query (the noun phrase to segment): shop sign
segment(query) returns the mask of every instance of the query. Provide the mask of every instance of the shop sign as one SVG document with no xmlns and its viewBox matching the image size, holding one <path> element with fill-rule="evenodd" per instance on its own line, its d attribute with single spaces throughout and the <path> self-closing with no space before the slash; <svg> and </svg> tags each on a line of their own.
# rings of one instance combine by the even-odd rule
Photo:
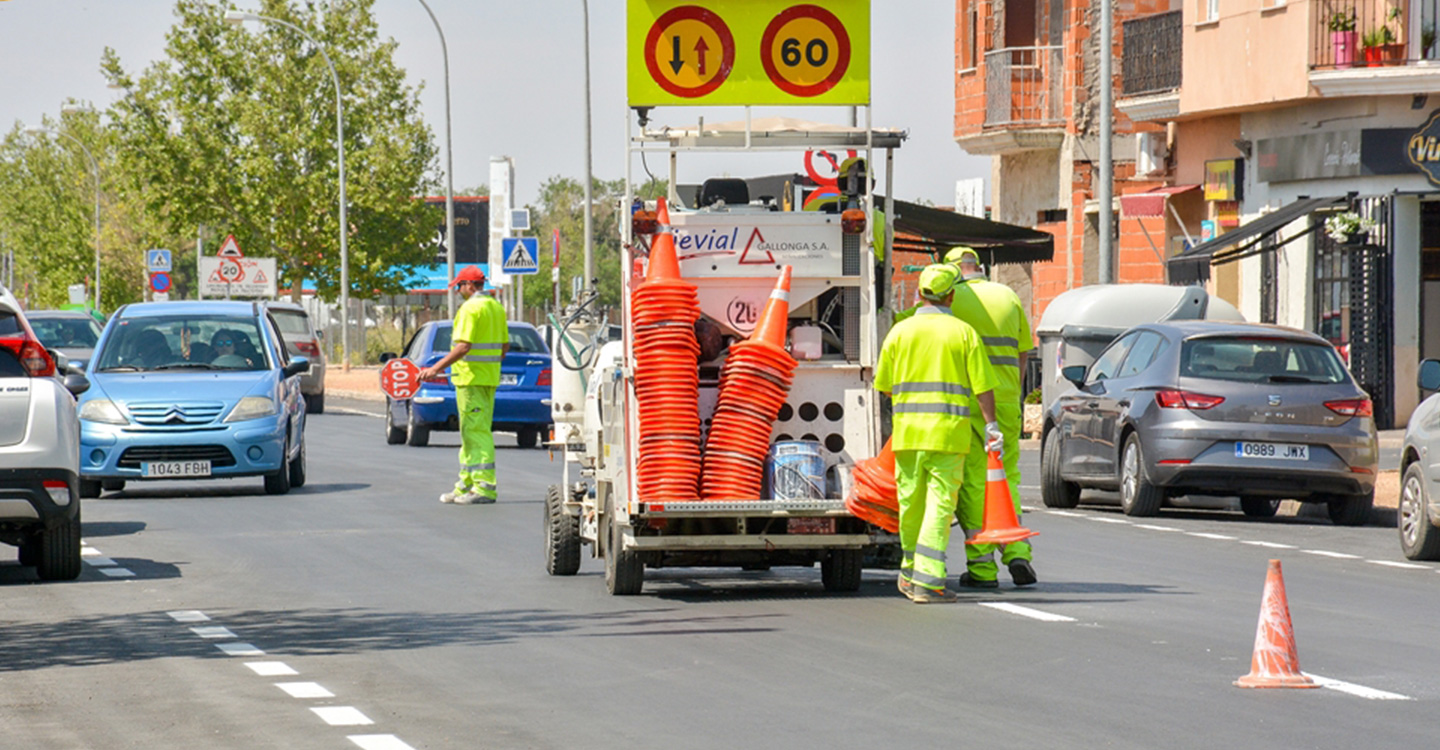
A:
<svg viewBox="0 0 1440 750">
<path fill-rule="evenodd" d="M 1244 162 L 1241 158 L 1218 160 L 1207 160 L 1204 165 L 1205 169 L 1204 188 L 1206 201 L 1240 201 L 1243 197 Z"/>
<path fill-rule="evenodd" d="M 1432 184 L 1440 185 L 1440 110 L 1436 110 L 1430 116 L 1425 124 L 1415 132 L 1407 141 L 1406 151 L 1409 162 L 1420 171 L 1424 173 Z"/>
<path fill-rule="evenodd" d="M 1204 242 L 1214 239 L 1216 236 L 1216 222 L 1212 220 L 1202 220 L 1201 225 L 1201 241 Z"/>
<path fill-rule="evenodd" d="M 1258 140 L 1255 145 L 1256 178 L 1263 182 L 1278 182 L 1356 177 L 1375 175 L 1395 175 L 1412 174 L 1416 169 L 1405 153 L 1407 141 L 1418 132 L 1407 128 L 1388 128 L 1384 129 L 1342 130 Z"/>
<path fill-rule="evenodd" d="M 1215 202 L 1215 222 L 1220 227 L 1231 228 L 1240 226 L 1240 218 L 1239 201 L 1224 200 Z"/>
</svg>

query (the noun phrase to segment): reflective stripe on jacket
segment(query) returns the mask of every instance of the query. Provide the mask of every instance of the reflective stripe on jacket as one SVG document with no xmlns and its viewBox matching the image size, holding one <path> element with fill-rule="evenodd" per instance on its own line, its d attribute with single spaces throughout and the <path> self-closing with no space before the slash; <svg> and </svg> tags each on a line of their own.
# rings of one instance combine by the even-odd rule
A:
<svg viewBox="0 0 1440 750">
<path fill-rule="evenodd" d="M 482 293 L 476 292 L 457 310 L 451 342 L 464 341 L 470 343 L 470 350 L 461 360 L 454 363 L 451 368 L 451 382 L 457 386 L 476 385 L 496 387 L 499 383 L 504 344 L 509 343 L 508 327 L 503 306 L 496 300 Z"/>
<path fill-rule="evenodd" d="M 995 394 L 997 401 L 1019 398 L 1022 379 L 1019 367 L 1019 354 L 1035 349 L 1028 318 L 1017 294 L 1006 285 L 988 280 L 981 274 L 975 274 L 966 278 L 956 286 L 953 301 L 953 314 L 974 328 L 985 348 L 988 360 L 994 369 L 996 378 Z"/>
<path fill-rule="evenodd" d="M 978 415 L 978 407 L 972 407 L 973 395 L 994 388 L 994 376 L 983 347 L 975 330 L 954 316 L 948 308 L 925 305 L 915 315 L 893 326 L 883 343 L 874 381 L 875 389 L 892 394 L 892 446 L 894 450 L 928 450 L 961 453 L 969 451 L 972 410 Z"/>
</svg>

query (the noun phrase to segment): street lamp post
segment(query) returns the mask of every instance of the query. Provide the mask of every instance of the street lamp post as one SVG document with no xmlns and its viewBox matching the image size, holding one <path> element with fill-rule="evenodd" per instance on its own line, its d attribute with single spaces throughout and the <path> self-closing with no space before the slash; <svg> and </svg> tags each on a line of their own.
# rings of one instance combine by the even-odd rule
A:
<svg viewBox="0 0 1440 750">
<path fill-rule="evenodd" d="M 76 137 L 62 131 L 36 126 L 24 128 L 25 133 L 35 136 L 46 134 L 64 137 L 74 142 L 81 150 L 90 162 L 95 186 L 94 228 L 95 234 L 95 269 L 94 298 L 96 312 L 101 311 L 101 280 L 100 276 L 101 264 L 101 185 L 98 164 L 90 150 Z"/>
<path fill-rule="evenodd" d="M 340 247 L 341 265 L 341 324 L 342 370 L 348 372 L 350 368 L 349 345 L 349 308 L 348 244 L 347 240 L 348 230 L 344 149 L 343 105 L 342 94 L 336 70 L 323 46 L 301 28 L 284 20 L 237 10 L 226 11 L 224 18 L 227 23 L 238 26 L 247 21 L 259 21 L 276 24 L 290 29 L 303 37 L 316 47 L 330 71 L 336 94 L 337 149 L 338 154 Z"/>
<path fill-rule="evenodd" d="M 448 49 L 443 31 L 437 19 L 426 0 L 419 0 L 429 16 L 439 35 L 444 66 L 445 128 L 446 174 L 447 185 L 445 210 L 446 214 L 446 230 L 445 235 L 447 279 L 455 279 L 455 231 L 451 118 L 450 81 L 448 58 Z M 456 295 L 454 288 L 447 288 L 447 308 L 450 319 L 455 317 Z"/>
</svg>

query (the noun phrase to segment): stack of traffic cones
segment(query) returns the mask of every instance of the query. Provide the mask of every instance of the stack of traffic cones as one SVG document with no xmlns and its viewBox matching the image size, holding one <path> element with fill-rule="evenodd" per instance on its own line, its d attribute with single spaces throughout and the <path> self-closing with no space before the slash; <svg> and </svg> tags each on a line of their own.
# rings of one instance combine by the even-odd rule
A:
<svg viewBox="0 0 1440 750">
<path fill-rule="evenodd" d="M 651 502 L 688 501 L 698 498 L 701 434 L 697 357 L 700 349 L 694 334 L 694 325 L 700 314 L 696 286 L 682 279 L 665 201 L 661 199 L 657 210 L 661 226 L 652 243 L 645 279 L 637 285 L 632 297 L 633 348 L 636 366 L 635 387 L 638 405 L 640 439 L 637 480 L 641 499 Z"/>
<path fill-rule="evenodd" d="M 981 532 L 971 539 L 967 539 L 967 544 L 1010 544 L 1039 534 L 1019 525 L 1005 470 L 998 451 L 989 451 L 983 527 Z"/>
<path fill-rule="evenodd" d="M 796 363 L 785 347 L 792 267 L 785 266 L 750 338 L 731 347 L 722 371 L 716 410 L 705 445 L 700 496 L 708 500 L 760 499 L 765 459 L 769 450 L 773 424 L 788 395 Z"/>
<path fill-rule="evenodd" d="M 895 457 L 888 439 L 880 453 L 874 458 L 857 461 L 853 472 L 854 484 L 846 499 L 846 505 L 851 514 L 891 533 L 898 533 L 898 494 L 895 479 Z"/>
<path fill-rule="evenodd" d="M 1251 672 L 1235 681 L 1236 686 L 1251 688 L 1312 688 L 1320 686 L 1313 679 L 1300 671 L 1295 639 L 1290 617 L 1280 561 L 1272 558 L 1269 562 L 1254 646 Z"/>
</svg>

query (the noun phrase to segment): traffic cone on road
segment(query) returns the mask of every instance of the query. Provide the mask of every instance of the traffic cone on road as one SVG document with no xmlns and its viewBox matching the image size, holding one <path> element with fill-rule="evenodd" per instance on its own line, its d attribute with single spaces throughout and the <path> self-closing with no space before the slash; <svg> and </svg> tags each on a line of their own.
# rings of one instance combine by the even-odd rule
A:
<svg viewBox="0 0 1440 750">
<path fill-rule="evenodd" d="M 1010 544 L 1039 534 L 1019 525 L 1005 470 L 998 451 L 989 451 L 983 527 L 980 533 L 965 542 L 968 544 Z"/>
<path fill-rule="evenodd" d="M 1272 558 L 1269 562 L 1253 651 L 1251 672 L 1233 682 L 1236 686 L 1250 688 L 1311 688 L 1320 687 L 1310 677 L 1301 673 L 1282 574 L 1280 561 Z"/>
</svg>

